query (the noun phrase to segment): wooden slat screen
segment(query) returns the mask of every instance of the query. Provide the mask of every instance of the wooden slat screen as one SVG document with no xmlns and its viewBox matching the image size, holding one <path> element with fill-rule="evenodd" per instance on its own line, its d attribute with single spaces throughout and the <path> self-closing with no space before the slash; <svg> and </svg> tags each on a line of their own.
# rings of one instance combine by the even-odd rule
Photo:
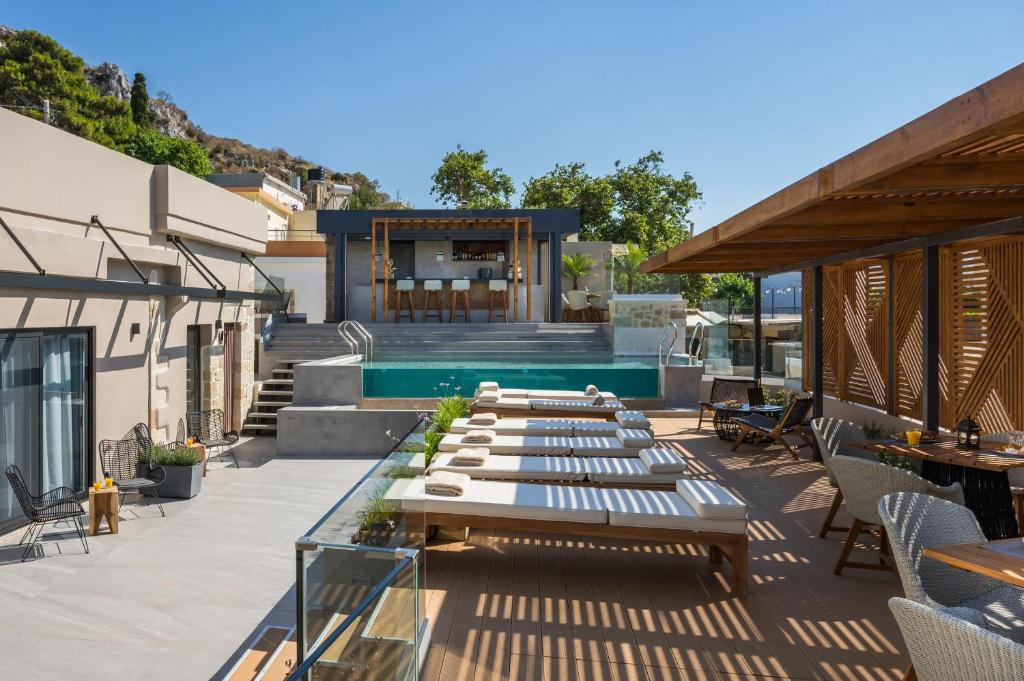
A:
<svg viewBox="0 0 1024 681">
<path fill-rule="evenodd" d="M 894 324 L 893 335 L 895 380 L 894 411 L 897 415 L 917 419 L 921 416 L 922 403 L 923 359 L 922 276 L 922 258 L 918 252 L 895 257 L 892 262 L 892 294 L 894 298 L 893 320 Z"/>
</svg>

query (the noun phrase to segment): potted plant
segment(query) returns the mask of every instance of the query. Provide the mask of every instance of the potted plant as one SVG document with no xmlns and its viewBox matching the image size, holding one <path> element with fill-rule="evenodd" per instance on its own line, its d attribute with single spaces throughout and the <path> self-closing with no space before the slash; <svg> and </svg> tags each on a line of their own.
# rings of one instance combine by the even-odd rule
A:
<svg viewBox="0 0 1024 681">
<path fill-rule="evenodd" d="M 583 278 L 592 272 L 596 265 L 595 261 L 586 255 L 581 253 L 562 256 L 563 266 L 563 275 L 572 280 L 573 290 L 578 290 L 579 279 Z"/>
<path fill-rule="evenodd" d="M 203 463 L 199 454 L 195 449 L 175 443 L 165 444 L 154 443 L 152 446 L 151 461 L 154 466 L 162 466 L 166 474 L 166 478 L 155 490 L 161 497 L 190 499 L 199 494 L 201 488 Z"/>
<path fill-rule="evenodd" d="M 359 528 L 353 539 L 353 543 L 374 546 L 386 546 L 391 539 L 397 527 L 396 515 L 397 507 L 395 500 L 386 498 L 386 492 L 390 486 L 386 480 L 371 490 L 364 506 L 358 514 Z"/>
</svg>

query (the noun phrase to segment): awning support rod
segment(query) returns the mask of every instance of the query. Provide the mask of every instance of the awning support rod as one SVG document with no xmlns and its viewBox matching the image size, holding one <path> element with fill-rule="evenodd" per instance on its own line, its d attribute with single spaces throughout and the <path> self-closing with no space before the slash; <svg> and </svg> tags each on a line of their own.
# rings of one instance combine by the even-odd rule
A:
<svg viewBox="0 0 1024 681">
<path fill-rule="evenodd" d="M 211 287 L 226 290 L 226 286 L 219 280 L 213 272 L 187 245 L 179 236 L 167 237 L 193 264 Z"/>
<path fill-rule="evenodd" d="M 280 295 L 284 295 L 284 293 L 271 279 L 245 252 L 241 252 L 241 256 L 252 265 L 255 270 L 261 274 L 275 291 Z"/>
<path fill-rule="evenodd" d="M 131 258 L 127 254 L 102 223 L 96 214 L 90 217 L 90 223 L 99 227 L 103 232 L 107 238 L 115 247 L 121 255 L 128 263 L 132 268 L 143 283 L 148 284 L 148 279 L 141 271 Z"/>
<path fill-rule="evenodd" d="M 0 216 L 0 224 L 16 245 L 35 268 L 39 275 L 45 275 L 45 271 L 38 263 L 28 251 L 12 230 Z"/>
</svg>

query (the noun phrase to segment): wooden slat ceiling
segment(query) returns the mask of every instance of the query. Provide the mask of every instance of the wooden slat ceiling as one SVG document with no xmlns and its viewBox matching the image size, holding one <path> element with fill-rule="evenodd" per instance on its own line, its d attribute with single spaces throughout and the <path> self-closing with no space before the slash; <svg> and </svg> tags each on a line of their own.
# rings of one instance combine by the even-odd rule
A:
<svg viewBox="0 0 1024 681">
<path fill-rule="evenodd" d="M 1023 63 L 770 196 L 720 224 L 645 262 L 644 272 L 740 272 L 778 269 L 808 261 L 1024 214 L 1024 67 Z"/>
<path fill-rule="evenodd" d="M 448 230 L 512 231 L 514 227 L 514 222 L 518 221 L 520 228 L 524 230 L 532 218 L 526 217 L 515 218 L 455 217 L 432 218 L 414 217 L 391 217 L 387 218 L 373 218 L 377 228 L 382 230 L 386 219 L 390 230 L 399 231 Z"/>
</svg>

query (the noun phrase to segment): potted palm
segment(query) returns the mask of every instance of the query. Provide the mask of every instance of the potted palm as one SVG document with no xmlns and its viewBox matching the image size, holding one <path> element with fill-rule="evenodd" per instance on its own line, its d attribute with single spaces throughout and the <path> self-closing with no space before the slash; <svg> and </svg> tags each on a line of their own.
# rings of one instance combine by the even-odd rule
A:
<svg viewBox="0 0 1024 681">
<path fill-rule="evenodd" d="M 151 461 L 153 465 L 163 467 L 167 478 L 154 490 L 162 497 L 187 499 L 198 495 L 201 489 L 203 464 L 200 455 L 195 449 L 175 443 L 163 444 L 154 443 L 152 446 Z"/>
<path fill-rule="evenodd" d="M 563 266 L 563 275 L 572 280 L 573 290 L 578 290 L 579 279 L 586 276 L 594 270 L 596 264 L 593 259 L 581 253 L 562 256 Z"/>
<path fill-rule="evenodd" d="M 615 257 L 613 261 L 613 270 L 616 274 L 620 274 L 625 277 L 626 281 L 627 294 L 634 294 L 636 281 L 641 274 L 641 266 L 647 257 L 647 253 L 643 248 L 632 242 L 627 242 L 625 252 Z"/>
</svg>

